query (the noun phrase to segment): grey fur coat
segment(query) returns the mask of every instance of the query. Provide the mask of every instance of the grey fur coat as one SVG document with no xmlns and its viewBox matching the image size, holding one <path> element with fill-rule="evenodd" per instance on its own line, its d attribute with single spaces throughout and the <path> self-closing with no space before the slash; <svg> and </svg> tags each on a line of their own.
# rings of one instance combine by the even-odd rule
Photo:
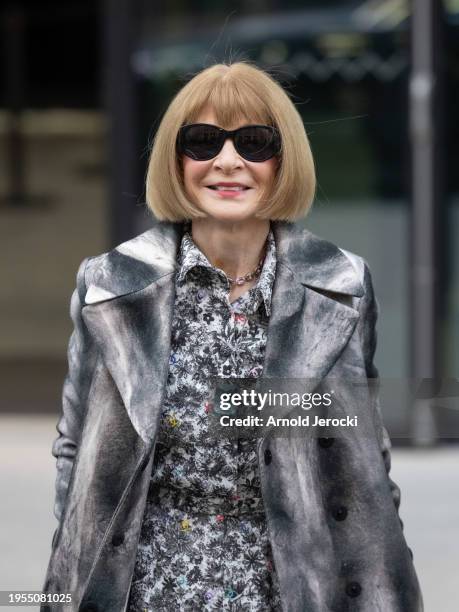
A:
<svg viewBox="0 0 459 612">
<path fill-rule="evenodd" d="M 59 435 L 52 448 L 57 461 L 55 514 L 60 523 L 55 533 L 44 588 L 46 593 L 72 593 L 71 604 L 42 604 L 41 610 L 125 612 L 148 488 L 168 366 L 176 259 L 184 225 L 164 222 L 102 255 L 85 259 L 77 272 L 77 286 L 71 298 L 71 314 L 74 326 L 68 349 L 69 371 L 63 388 L 63 412 L 57 427 Z M 381 420 L 377 394 L 368 385 L 364 406 L 348 400 L 371 435 L 359 438 L 351 432 L 333 440 L 309 436 L 286 438 L 267 435 L 259 440 L 259 468 L 270 537 L 285 612 L 422 612 L 423 604 L 416 574 L 398 515 L 400 491 L 390 479 L 390 442 Z M 272 223 L 277 249 L 277 264 L 264 365 L 263 378 L 311 379 L 323 383 L 330 377 L 378 377 L 373 361 L 377 310 L 369 269 L 364 260 L 290 222 Z"/>
</svg>

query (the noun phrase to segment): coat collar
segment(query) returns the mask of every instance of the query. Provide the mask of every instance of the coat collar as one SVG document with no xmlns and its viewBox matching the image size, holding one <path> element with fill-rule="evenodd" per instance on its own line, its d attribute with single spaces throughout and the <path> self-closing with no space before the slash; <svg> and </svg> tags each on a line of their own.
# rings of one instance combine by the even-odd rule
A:
<svg viewBox="0 0 459 612">
<path fill-rule="evenodd" d="M 86 293 L 85 304 L 93 304 L 139 291 L 166 275 L 178 270 L 177 259 L 185 224 L 161 222 L 142 234 L 121 244 L 103 256 L 101 266 L 99 261 L 94 262 L 97 266 L 91 275 L 91 261 L 88 266 L 91 279 Z M 290 271 L 295 282 L 322 291 L 359 297 L 363 296 L 363 288 L 350 261 L 337 246 L 315 235 L 306 229 L 290 222 L 272 222 L 272 228 L 275 239 L 277 260 Z"/>
<path fill-rule="evenodd" d="M 156 436 L 167 379 L 170 348 L 170 335 L 175 293 L 174 283 L 178 252 L 184 228 L 184 224 L 160 223 L 150 230 L 120 245 L 108 253 L 90 260 L 86 270 L 86 292 L 83 317 L 116 384 L 134 427 L 148 446 L 152 445 Z M 333 366 L 349 340 L 359 316 L 352 306 L 352 297 L 362 297 L 363 289 L 356 271 L 347 256 L 337 247 L 295 224 L 284 222 L 273 222 L 272 227 L 276 243 L 277 265 L 273 291 L 262 379 L 279 378 L 305 379 L 305 391 L 313 389 Z"/>
</svg>

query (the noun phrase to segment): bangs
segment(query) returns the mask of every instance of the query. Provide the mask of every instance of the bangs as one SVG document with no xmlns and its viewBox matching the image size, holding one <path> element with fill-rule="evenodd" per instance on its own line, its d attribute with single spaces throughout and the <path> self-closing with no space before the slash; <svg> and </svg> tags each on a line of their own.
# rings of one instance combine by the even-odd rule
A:
<svg viewBox="0 0 459 612">
<path fill-rule="evenodd" d="M 209 108 L 213 110 L 219 126 L 225 129 L 229 129 L 241 122 L 245 122 L 257 124 L 275 125 L 267 106 L 249 83 L 239 77 L 231 77 L 227 74 L 222 78 L 220 74 L 216 80 L 214 77 L 211 87 L 201 86 L 205 84 L 197 85 L 193 102 L 189 107 L 186 119 L 187 124 L 195 122 L 204 109 Z"/>
</svg>

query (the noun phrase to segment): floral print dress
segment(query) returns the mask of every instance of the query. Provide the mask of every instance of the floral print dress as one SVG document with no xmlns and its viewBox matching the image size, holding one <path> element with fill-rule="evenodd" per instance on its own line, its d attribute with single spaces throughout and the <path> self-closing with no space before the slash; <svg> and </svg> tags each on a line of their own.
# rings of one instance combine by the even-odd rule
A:
<svg viewBox="0 0 459 612">
<path fill-rule="evenodd" d="M 230 304 L 229 299 L 229 282 L 224 272 L 212 266 L 194 242 L 188 226 L 182 240 L 175 283 L 176 293 L 172 326 L 170 365 L 150 485 L 127 608 L 128 612 L 201 611 L 281 612 L 279 588 L 269 540 L 261 492 L 256 448 L 258 439 L 217 439 L 209 435 L 208 423 L 213 406 L 209 400 L 210 377 L 258 378 L 262 371 L 273 282 L 275 277 L 276 253 L 273 233 L 269 231 L 265 260 L 257 284 Z"/>
</svg>

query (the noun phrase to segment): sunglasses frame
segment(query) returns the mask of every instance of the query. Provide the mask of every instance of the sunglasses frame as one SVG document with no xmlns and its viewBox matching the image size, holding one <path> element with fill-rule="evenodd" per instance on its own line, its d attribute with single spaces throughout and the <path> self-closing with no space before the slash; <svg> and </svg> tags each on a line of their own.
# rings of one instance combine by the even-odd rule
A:
<svg viewBox="0 0 459 612">
<path fill-rule="evenodd" d="M 177 136 L 177 147 L 178 151 L 196 161 L 208 161 L 214 158 L 219 154 L 228 138 L 232 140 L 234 146 L 239 155 L 247 161 L 257 163 L 261 163 L 270 159 L 278 155 L 281 149 L 281 139 L 279 131 L 274 126 L 270 126 L 259 124 L 253 124 L 241 127 L 237 129 L 229 131 L 213 124 L 199 123 L 182 125 Z M 253 160 L 244 155 L 238 148 L 236 135 L 245 129 L 259 127 L 269 130 L 273 135 L 273 140 L 276 144 L 274 153 L 262 160 Z M 209 157 L 202 159 L 197 159 L 186 153 L 184 142 L 184 136 L 190 128 L 201 127 L 199 126 L 210 127 L 218 130 L 221 141 L 219 148 L 215 154 Z"/>
</svg>

